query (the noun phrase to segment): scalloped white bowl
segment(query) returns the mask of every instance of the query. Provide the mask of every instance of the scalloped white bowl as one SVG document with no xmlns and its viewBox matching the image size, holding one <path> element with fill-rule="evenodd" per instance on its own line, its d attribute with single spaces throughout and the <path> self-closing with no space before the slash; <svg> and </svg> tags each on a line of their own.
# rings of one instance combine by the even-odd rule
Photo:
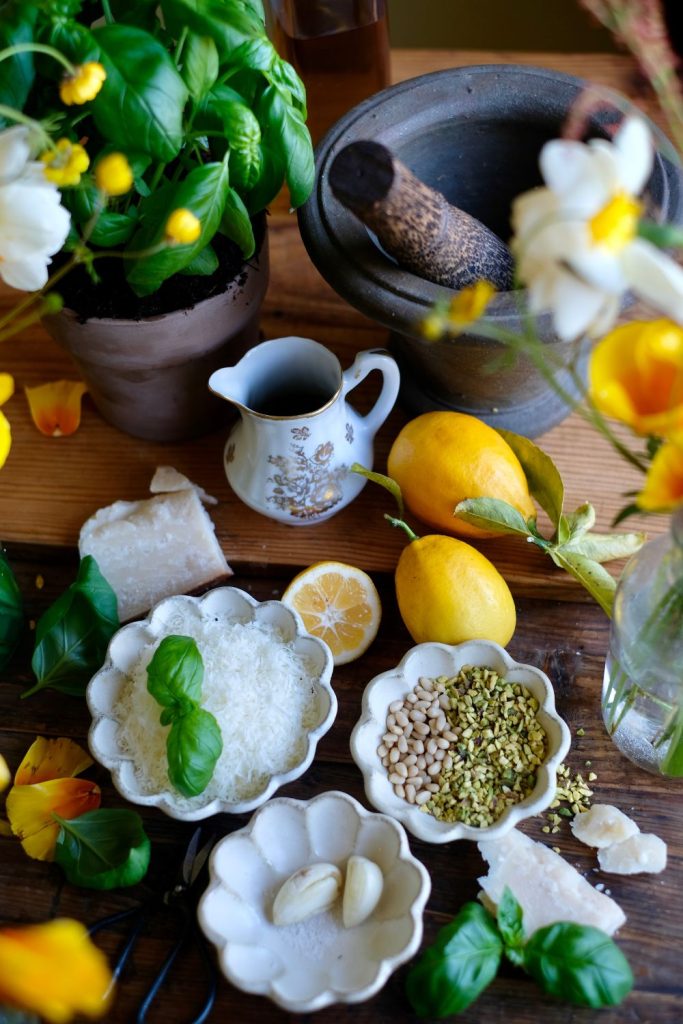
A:
<svg viewBox="0 0 683 1024">
<path fill-rule="evenodd" d="M 111 771 L 114 784 L 123 797 L 135 804 L 158 807 L 173 818 L 190 821 L 202 819 L 221 812 L 242 813 L 252 810 L 264 803 L 280 786 L 301 776 L 312 763 L 318 741 L 331 727 L 337 712 L 337 700 L 330 683 L 333 666 L 332 656 L 326 644 L 307 633 L 299 616 L 279 601 L 259 602 L 243 591 L 232 587 L 219 587 L 202 597 L 176 596 L 161 600 L 144 620 L 124 626 L 112 637 L 103 666 L 87 685 L 86 698 L 93 719 L 88 738 L 90 750 L 94 758 Z M 199 796 L 187 799 L 170 789 L 152 793 L 143 791 L 137 778 L 132 757 L 121 749 L 118 737 L 117 701 L 131 669 L 143 649 L 169 635 L 180 632 L 188 615 L 202 617 L 223 616 L 230 622 L 256 622 L 275 627 L 309 666 L 311 682 L 315 689 L 317 705 L 316 724 L 308 730 L 304 756 L 286 772 L 270 776 L 264 788 L 252 798 L 236 802 L 218 798 L 209 799 Z"/>
<path fill-rule="evenodd" d="M 427 842 L 444 843 L 459 839 L 492 840 L 500 838 L 523 819 L 537 814 L 549 806 L 555 797 L 557 782 L 557 769 L 569 750 L 570 734 L 568 727 L 556 712 L 553 687 L 545 673 L 535 667 L 515 662 L 502 647 L 491 641 L 479 640 L 452 646 L 439 643 L 424 643 L 411 648 L 395 668 L 377 676 L 367 685 L 363 695 L 361 716 L 351 734 L 351 754 L 363 774 L 365 791 L 370 803 L 379 810 L 396 818 L 414 835 Z M 411 691 L 421 677 L 455 676 L 464 666 L 490 667 L 510 681 L 524 685 L 540 703 L 537 718 L 548 737 L 548 754 L 538 770 L 536 786 L 526 799 L 506 809 L 493 825 L 482 827 L 441 821 L 395 794 L 377 751 L 385 732 L 388 706 Z"/>
<path fill-rule="evenodd" d="M 345 793 L 331 790 L 308 801 L 277 797 L 259 810 L 245 827 L 221 839 L 211 855 L 209 885 L 198 905 L 198 920 L 207 938 L 217 946 L 221 969 L 230 982 L 246 992 L 265 995 L 290 1013 L 308 1013 L 338 1002 L 356 1003 L 372 997 L 386 982 L 393 971 L 417 952 L 422 938 L 422 915 L 430 890 L 430 877 L 422 864 L 411 855 L 405 830 L 394 819 L 371 812 Z M 295 925 L 275 927 L 271 920 L 272 903 L 282 883 L 298 869 L 315 862 L 333 862 L 343 871 L 350 855 L 363 855 L 378 864 L 385 878 L 380 902 L 367 920 L 352 929 L 343 928 L 339 906 Z"/>
</svg>

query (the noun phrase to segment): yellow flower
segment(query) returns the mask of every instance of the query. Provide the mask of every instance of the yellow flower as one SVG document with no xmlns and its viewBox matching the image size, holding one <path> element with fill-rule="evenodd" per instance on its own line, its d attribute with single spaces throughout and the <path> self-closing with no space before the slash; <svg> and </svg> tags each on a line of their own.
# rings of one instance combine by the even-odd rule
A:
<svg viewBox="0 0 683 1024">
<path fill-rule="evenodd" d="M 449 328 L 458 330 L 480 318 L 496 291 L 495 287 L 488 281 L 482 280 L 470 286 L 464 288 L 450 301 L 448 315 Z"/>
<path fill-rule="evenodd" d="M 593 403 L 605 414 L 627 424 L 638 434 L 668 437 L 683 429 L 683 328 L 668 320 L 663 319 L 658 321 L 633 322 L 618 328 L 606 335 L 593 349 L 589 366 L 589 386 Z"/>
<path fill-rule="evenodd" d="M 113 197 L 123 195 L 131 189 L 134 179 L 132 170 L 125 155 L 119 152 L 114 152 L 100 159 L 95 167 L 95 178 L 97 186 L 103 193 Z"/>
<path fill-rule="evenodd" d="M 12 441 L 10 423 L 1 411 L 0 413 L 0 469 L 4 464 L 9 454 Z M 14 391 L 14 382 L 12 376 L 7 373 L 0 373 L 0 406 L 10 399 Z"/>
<path fill-rule="evenodd" d="M 92 942 L 85 927 L 75 920 L 61 918 L 42 924 L 0 929 L 0 1004 L 38 1014 L 52 1024 L 63 1024 L 79 1013 L 94 1018 L 102 1016 L 110 1005 L 113 981 L 105 956 Z"/>
<path fill-rule="evenodd" d="M 35 859 L 52 861 L 60 826 L 54 817 L 55 812 L 62 818 L 71 819 L 98 808 L 100 803 L 100 789 L 94 783 L 72 777 L 87 769 L 94 762 L 75 742 L 64 738 L 52 740 L 38 737 L 29 749 L 16 773 L 14 784 L 7 797 L 6 810 L 13 833 L 19 837 L 26 853 Z"/>
<path fill-rule="evenodd" d="M 643 205 L 625 192 L 618 192 L 611 198 L 609 202 L 592 217 L 588 223 L 593 242 L 597 245 L 602 245 L 612 252 L 619 253 L 636 235 L 638 225 Z"/>
<path fill-rule="evenodd" d="M 201 232 L 201 221 L 187 208 L 178 208 L 172 212 L 166 223 L 165 234 L 166 240 L 171 244 L 190 244 L 197 240 Z"/>
<path fill-rule="evenodd" d="M 58 186 L 73 186 L 78 184 L 82 175 L 88 168 L 90 161 L 87 152 L 80 144 L 71 142 L 66 138 L 61 138 L 52 150 L 47 150 L 40 156 L 40 160 L 45 164 L 45 177 Z"/>
<path fill-rule="evenodd" d="M 683 448 L 672 442 L 667 442 L 659 449 L 654 457 L 647 474 L 644 488 L 637 497 L 636 504 L 645 511 L 662 512 L 674 511 L 683 501 Z"/>
<path fill-rule="evenodd" d="M 7 763 L 4 757 L 0 754 L 0 793 L 6 788 L 9 783 L 11 776 Z"/>
<path fill-rule="evenodd" d="M 26 386 L 25 391 L 32 419 L 39 431 L 49 437 L 69 436 L 79 428 L 81 416 L 81 399 L 87 389 L 85 383 L 62 380 L 30 388 Z"/>
<path fill-rule="evenodd" d="M 106 78 L 106 71 L 99 62 L 91 61 L 75 67 L 73 73 L 65 76 L 60 83 L 59 92 L 62 102 L 67 105 L 81 105 L 94 98 L 99 92 Z"/>
</svg>

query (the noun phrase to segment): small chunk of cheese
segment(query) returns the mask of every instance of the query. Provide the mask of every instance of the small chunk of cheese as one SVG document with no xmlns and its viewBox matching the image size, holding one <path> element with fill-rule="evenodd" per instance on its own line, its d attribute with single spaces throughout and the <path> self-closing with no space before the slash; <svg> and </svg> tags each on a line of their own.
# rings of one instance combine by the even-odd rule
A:
<svg viewBox="0 0 683 1024">
<path fill-rule="evenodd" d="M 186 476 L 170 466 L 158 466 L 150 483 L 150 490 L 152 494 L 173 492 L 193 488 L 202 502 L 207 505 L 217 505 L 219 500 L 208 494 L 203 488 L 189 480 Z"/>
<path fill-rule="evenodd" d="M 598 861 L 601 869 L 606 872 L 618 874 L 659 873 L 665 869 L 667 861 L 667 847 L 665 841 L 653 834 L 638 833 L 621 842 L 615 843 L 598 851 Z"/>
<path fill-rule="evenodd" d="M 498 906 L 507 885 L 522 907 L 525 934 L 530 935 L 540 928 L 559 921 L 594 926 L 611 935 L 626 921 L 625 915 L 616 902 L 593 888 L 575 868 L 543 844 L 536 842 L 517 830 L 513 829 L 499 840 L 478 842 L 478 849 L 489 865 L 489 874 L 478 879 L 483 892 L 482 901 L 492 909 Z"/>
<path fill-rule="evenodd" d="M 587 845 L 601 849 L 616 843 L 620 843 L 639 832 L 639 827 L 633 820 L 613 805 L 594 804 L 588 811 L 577 815 L 572 819 L 570 826 L 575 837 Z"/>
<path fill-rule="evenodd" d="M 215 536 L 214 526 L 194 489 L 190 488 L 136 502 L 119 501 L 98 511 L 84 523 L 79 536 L 79 556 L 93 555 L 102 573 L 116 593 L 120 620 L 124 622 L 145 613 L 162 598 L 195 590 L 233 574 Z"/>
</svg>

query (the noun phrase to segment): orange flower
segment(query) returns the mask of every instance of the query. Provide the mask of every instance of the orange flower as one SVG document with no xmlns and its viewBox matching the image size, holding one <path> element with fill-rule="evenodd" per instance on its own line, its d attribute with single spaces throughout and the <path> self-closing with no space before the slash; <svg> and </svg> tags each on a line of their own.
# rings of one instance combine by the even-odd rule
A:
<svg viewBox="0 0 683 1024">
<path fill-rule="evenodd" d="M 85 927 L 75 920 L 57 919 L 44 924 L 0 929 L 0 1004 L 38 1014 L 53 1024 L 63 1024 L 79 1013 L 93 1018 L 103 1016 L 111 1000 L 113 981 L 105 956 L 92 942 Z"/>
<path fill-rule="evenodd" d="M 61 380 L 31 388 L 25 388 L 31 415 L 34 423 L 40 432 L 47 436 L 54 437 L 67 436 L 74 433 L 80 425 L 81 413 L 81 399 L 87 388 L 84 383 Z"/>
<path fill-rule="evenodd" d="M 683 503 L 683 448 L 672 442 L 667 442 L 659 449 L 653 459 L 648 471 L 644 487 L 636 499 L 637 506 L 645 511 L 664 512 L 672 511 Z"/>
<path fill-rule="evenodd" d="M 75 742 L 65 738 L 53 740 L 38 737 L 27 753 L 16 774 L 14 785 L 7 796 L 6 809 L 12 832 L 20 838 L 25 852 L 35 859 L 52 860 L 60 826 L 53 815 L 66 819 L 73 819 L 100 806 L 100 789 L 94 783 L 72 777 L 86 769 L 94 762 Z"/>
</svg>

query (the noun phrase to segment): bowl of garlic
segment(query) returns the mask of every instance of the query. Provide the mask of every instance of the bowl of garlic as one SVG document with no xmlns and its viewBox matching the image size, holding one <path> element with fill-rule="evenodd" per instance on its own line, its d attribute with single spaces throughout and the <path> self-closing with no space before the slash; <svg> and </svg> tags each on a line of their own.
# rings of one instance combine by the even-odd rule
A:
<svg viewBox="0 0 683 1024">
<path fill-rule="evenodd" d="M 313 761 L 318 740 L 329 730 L 337 713 L 337 700 L 331 685 L 332 655 L 326 644 L 306 632 L 299 615 L 277 600 L 261 602 L 235 587 L 219 587 L 200 598 L 176 595 L 161 601 L 144 620 L 126 625 L 112 637 L 103 667 L 88 684 L 86 696 L 92 719 L 88 742 L 94 758 L 110 770 L 115 787 L 131 803 L 158 807 L 173 818 L 195 821 L 221 812 L 244 813 L 262 805 L 278 787 L 301 776 Z"/>
<path fill-rule="evenodd" d="M 276 797 L 258 810 L 245 828 L 223 837 L 214 848 L 210 863 L 210 882 L 198 905 L 198 921 L 204 933 L 217 948 L 220 967 L 228 980 L 243 991 L 267 996 L 289 1013 L 310 1013 L 337 1002 L 363 1002 L 378 992 L 396 968 L 417 953 L 422 937 L 422 915 L 430 890 L 430 878 L 424 866 L 410 853 L 406 833 L 399 823 L 384 815 L 371 812 L 345 793 L 330 790 L 308 801 Z"/>
</svg>

